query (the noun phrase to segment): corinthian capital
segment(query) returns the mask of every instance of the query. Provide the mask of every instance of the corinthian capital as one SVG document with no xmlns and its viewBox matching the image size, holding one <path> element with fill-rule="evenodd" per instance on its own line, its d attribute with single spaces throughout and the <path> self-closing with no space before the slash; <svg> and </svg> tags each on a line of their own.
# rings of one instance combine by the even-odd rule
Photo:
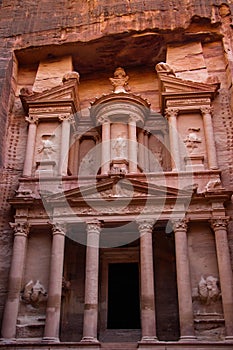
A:
<svg viewBox="0 0 233 350">
<path fill-rule="evenodd" d="M 213 110 L 213 107 L 209 106 L 201 106 L 200 109 L 203 116 L 207 114 L 212 114 Z"/>
<path fill-rule="evenodd" d="M 143 234 L 147 232 L 152 232 L 153 227 L 155 222 L 153 219 L 142 219 L 137 221 L 138 228 L 140 233 Z"/>
<path fill-rule="evenodd" d="M 25 121 L 29 123 L 29 124 L 33 124 L 37 123 L 39 119 L 38 116 L 32 115 L 27 116 L 25 117 Z"/>
<path fill-rule="evenodd" d="M 179 231 L 187 231 L 187 224 L 188 220 L 185 218 L 181 219 L 175 219 L 171 221 L 174 232 Z"/>
<path fill-rule="evenodd" d="M 28 223 L 26 222 L 20 222 L 16 223 L 9 223 L 10 227 L 14 230 L 14 235 L 16 236 L 18 235 L 23 236 L 27 236 L 29 232 L 29 230 L 30 228 Z"/>
<path fill-rule="evenodd" d="M 59 119 L 61 122 L 66 121 L 71 122 L 69 123 L 73 123 L 74 121 L 74 116 L 71 114 L 63 114 L 65 115 L 61 115 L 60 114 Z"/>
<path fill-rule="evenodd" d="M 168 108 L 165 110 L 165 114 L 166 118 L 173 117 L 177 117 L 178 113 L 179 113 L 179 109 L 177 108 Z"/>
<path fill-rule="evenodd" d="M 52 223 L 52 229 L 53 235 L 65 235 L 66 233 L 66 224 L 64 223 Z"/>
<path fill-rule="evenodd" d="M 229 222 L 229 218 L 228 217 L 225 217 L 221 218 L 215 218 L 211 219 L 211 226 L 213 229 L 215 231 L 219 229 L 223 229 L 226 230 L 227 228 L 227 226 Z"/>
<path fill-rule="evenodd" d="M 87 234 L 92 233 L 100 234 L 101 230 L 101 224 L 99 220 L 94 220 L 86 222 L 86 226 Z"/>
</svg>

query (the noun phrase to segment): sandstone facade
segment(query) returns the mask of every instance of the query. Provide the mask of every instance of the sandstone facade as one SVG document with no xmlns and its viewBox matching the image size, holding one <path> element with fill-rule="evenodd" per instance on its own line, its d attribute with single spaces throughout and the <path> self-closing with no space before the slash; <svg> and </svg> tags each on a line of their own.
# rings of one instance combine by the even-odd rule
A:
<svg viewBox="0 0 233 350">
<path fill-rule="evenodd" d="M 47 1 L 36 4 L 31 1 L 22 3 L 3 0 L 1 4 L 0 34 L 1 38 L 0 84 L 1 88 L 1 206 L 2 212 L 0 241 L 1 253 L 0 299 L 1 339 L 0 348 L 69 348 L 144 349 L 224 349 L 233 347 L 232 214 L 233 157 L 232 100 L 232 6 L 231 1 L 125 1 Z"/>
</svg>

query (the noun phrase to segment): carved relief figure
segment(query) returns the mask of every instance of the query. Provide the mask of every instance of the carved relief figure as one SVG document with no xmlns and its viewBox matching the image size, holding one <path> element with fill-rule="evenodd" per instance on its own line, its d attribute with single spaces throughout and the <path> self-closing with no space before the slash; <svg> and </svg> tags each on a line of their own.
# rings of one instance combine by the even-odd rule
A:
<svg viewBox="0 0 233 350">
<path fill-rule="evenodd" d="M 192 127 L 188 129 L 189 133 L 188 134 L 184 140 L 184 142 L 186 146 L 190 151 L 191 152 L 193 152 L 195 148 L 197 148 L 199 143 L 203 142 L 202 141 L 200 137 L 198 137 L 197 132 L 201 131 L 200 130 L 200 128 L 194 128 Z"/>
<path fill-rule="evenodd" d="M 82 160 L 81 164 L 81 168 L 80 171 L 82 175 L 95 175 L 95 163 L 94 159 L 93 154 L 87 153 Z"/>
<path fill-rule="evenodd" d="M 38 152 L 43 154 L 43 160 L 51 160 L 51 159 L 53 152 L 57 152 L 56 151 L 54 147 L 54 144 L 51 139 L 51 138 L 55 136 L 56 135 L 42 135 L 42 145 L 39 149 L 38 147 Z"/>
<path fill-rule="evenodd" d="M 24 287 L 21 297 L 22 297 L 22 301 L 23 301 L 28 304 L 30 304 L 35 307 L 36 307 L 40 304 L 39 303 L 43 302 L 47 300 L 47 292 L 45 288 L 38 279 L 35 283 L 33 280 L 30 280 Z"/>
<path fill-rule="evenodd" d="M 115 153 L 115 157 L 118 158 L 127 158 L 127 140 L 123 137 L 120 135 L 113 141 L 113 145 L 112 149 L 113 149 Z"/>
<path fill-rule="evenodd" d="M 198 285 L 198 293 L 200 301 L 208 305 L 212 302 L 213 302 L 217 301 L 220 297 L 221 293 L 220 290 L 219 283 L 218 279 L 212 276 L 205 277 L 207 278 L 202 277 Z"/>
</svg>

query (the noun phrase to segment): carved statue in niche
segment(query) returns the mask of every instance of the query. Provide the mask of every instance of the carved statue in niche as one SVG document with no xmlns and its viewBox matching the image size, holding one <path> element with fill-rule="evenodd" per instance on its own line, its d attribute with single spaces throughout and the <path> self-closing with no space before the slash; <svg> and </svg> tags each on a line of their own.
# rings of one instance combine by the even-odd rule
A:
<svg viewBox="0 0 233 350">
<path fill-rule="evenodd" d="M 38 279 L 35 283 L 33 280 L 30 280 L 24 287 L 21 296 L 22 301 L 28 304 L 30 304 L 34 307 L 38 307 L 40 303 L 41 303 L 47 300 L 47 292 L 45 288 Z"/>
<path fill-rule="evenodd" d="M 114 150 L 115 156 L 114 158 L 124 159 L 127 158 L 127 141 L 125 137 L 123 137 L 124 135 L 123 133 L 123 135 L 119 135 L 114 141 L 113 139 L 113 144 L 112 149 Z"/>
<path fill-rule="evenodd" d="M 119 67 L 115 70 L 114 75 L 114 77 L 109 79 L 112 84 L 114 89 L 113 91 L 116 93 L 122 92 L 126 92 L 129 91 L 128 82 L 129 78 L 126 74 L 123 68 Z"/>
<path fill-rule="evenodd" d="M 38 148 L 38 153 L 42 153 L 43 155 L 43 160 L 51 160 L 52 154 L 56 151 L 54 147 L 54 144 L 51 138 L 55 137 L 55 135 L 44 134 L 46 135 L 42 135 L 42 146 Z"/>
<path fill-rule="evenodd" d="M 190 127 L 188 130 L 189 133 L 188 134 L 184 140 L 184 142 L 186 146 L 190 151 L 191 154 L 194 150 L 194 149 L 198 148 L 198 143 L 199 145 L 202 141 L 200 137 L 196 134 L 200 131 L 200 128 L 198 128 Z"/>
<path fill-rule="evenodd" d="M 198 299 L 204 304 L 209 305 L 213 302 L 215 302 L 220 299 L 221 295 L 219 283 L 218 279 L 212 276 L 209 276 L 205 278 L 202 276 L 200 282 L 199 280 L 198 289 Z"/>
<path fill-rule="evenodd" d="M 83 158 L 81 162 L 81 167 L 80 171 L 81 175 L 95 175 L 95 163 L 94 159 L 93 154 L 89 152 Z"/>
</svg>

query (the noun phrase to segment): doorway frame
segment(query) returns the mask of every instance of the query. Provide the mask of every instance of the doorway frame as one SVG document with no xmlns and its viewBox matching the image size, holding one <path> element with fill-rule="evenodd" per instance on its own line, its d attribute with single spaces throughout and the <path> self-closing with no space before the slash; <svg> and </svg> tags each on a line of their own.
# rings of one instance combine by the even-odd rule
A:
<svg viewBox="0 0 233 350">
<path fill-rule="evenodd" d="M 111 248 L 101 249 L 100 254 L 100 268 L 101 274 L 100 283 L 99 314 L 99 331 L 100 337 L 104 335 L 104 333 L 108 330 L 107 326 L 108 308 L 108 270 L 109 264 L 114 263 L 138 263 L 139 277 L 138 275 L 139 281 L 139 304 L 140 302 L 140 256 L 139 245 L 138 247 L 118 248 Z"/>
</svg>

